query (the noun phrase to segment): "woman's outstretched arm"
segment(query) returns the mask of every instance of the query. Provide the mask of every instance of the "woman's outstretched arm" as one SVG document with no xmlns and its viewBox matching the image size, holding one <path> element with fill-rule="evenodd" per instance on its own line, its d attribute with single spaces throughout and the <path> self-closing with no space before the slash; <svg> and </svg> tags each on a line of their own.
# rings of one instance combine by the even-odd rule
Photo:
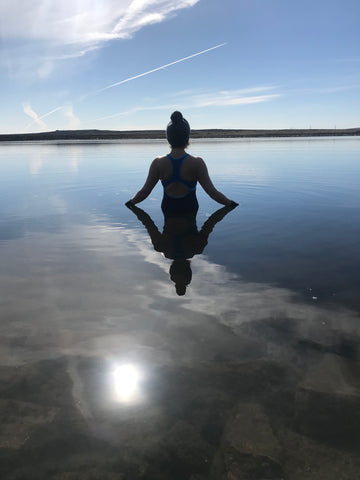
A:
<svg viewBox="0 0 360 480">
<path fill-rule="evenodd" d="M 159 179 L 159 172 L 156 158 L 151 164 L 149 171 L 148 176 L 143 186 L 125 205 L 132 204 L 136 204 L 141 202 L 147 198 L 157 183 Z"/>
<path fill-rule="evenodd" d="M 204 190 L 212 199 L 221 204 L 228 206 L 232 204 L 232 200 L 227 197 L 216 189 L 211 180 L 208 173 L 207 167 L 203 159 L 199 158 L 198 171 L 198 180 L 200 184 Z"/>
</svg>

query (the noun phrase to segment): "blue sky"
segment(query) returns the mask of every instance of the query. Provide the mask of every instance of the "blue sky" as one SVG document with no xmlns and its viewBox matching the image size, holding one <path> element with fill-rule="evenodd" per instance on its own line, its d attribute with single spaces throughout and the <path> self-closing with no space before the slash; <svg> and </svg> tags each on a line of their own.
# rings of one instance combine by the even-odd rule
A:
<svg viewBox="0 0 360 480">
<path fill-rule="evenodd" d="M 356 0 L 63 0 L 0 0 L 0 86 L 1 92 L 0 133 L 26 132 L 76 128 L 83 129 L 163 129 L 173 109 L 180 109 L 193 128 L 343 128 L 360 126 L 360 2 Z"/>
</svg>

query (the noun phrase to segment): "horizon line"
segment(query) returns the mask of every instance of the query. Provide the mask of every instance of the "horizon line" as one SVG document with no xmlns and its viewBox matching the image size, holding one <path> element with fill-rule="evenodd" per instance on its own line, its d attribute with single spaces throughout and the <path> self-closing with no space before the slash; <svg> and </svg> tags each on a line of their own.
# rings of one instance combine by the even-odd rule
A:
<svg viewBox="0 0 360 480">
<path fill-rule="evenodd" d="M 315 132 L 317 131 L 332 132 L 353 131 L 358 132 L 354 135 L 360 135 L 360 126 L 355 127 L 323 127 L 299 128 L 293 127 L 271 128 L 212 128 L 214 127 L 206 128 L 199 128 L 191 129 L 191 133 L 202 132 L 282 132 Z M 92 129 L 67 129 L 62 130 L 58 129 L 54 130 L 35 132 L 0 133 L 0 137 L 23 136 L 29 137 L 32 136 L 47 135 L 56 136 L 56 134 L 66 134 L 70 136 L 83 133 L 97 132 L 102 133 L 107 132 L 111 134 L 124 133 L 139 133 L 137 134 L 146 133 L 159 134 L 160 132 L 164 134 L 164 139 L 166 139 L 165 134 L 165 130 L 161 128 L 153 129 L 134 129 L 122 130 L 100 129 L 94 128 Z"/>
</svg>

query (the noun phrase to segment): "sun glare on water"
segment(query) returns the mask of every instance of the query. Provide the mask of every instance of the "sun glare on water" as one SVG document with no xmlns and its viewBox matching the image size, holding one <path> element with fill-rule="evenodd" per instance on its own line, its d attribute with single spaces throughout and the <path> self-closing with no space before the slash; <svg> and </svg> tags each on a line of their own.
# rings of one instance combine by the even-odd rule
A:
<svg viewBox="0 0 360 480">
<path fill-rule="evenodd" d="M 125 402 L 127 403 L 136 401 L 139 397 L 140 393 L 139 388 L 139 383 L 141 375 L 139 368 L 134 365 L 130 364 L 124 364 L 116 367 L 113 373 L 114 378 L 114 382 L 115 398 L 118 402 Z"/>
</svg>

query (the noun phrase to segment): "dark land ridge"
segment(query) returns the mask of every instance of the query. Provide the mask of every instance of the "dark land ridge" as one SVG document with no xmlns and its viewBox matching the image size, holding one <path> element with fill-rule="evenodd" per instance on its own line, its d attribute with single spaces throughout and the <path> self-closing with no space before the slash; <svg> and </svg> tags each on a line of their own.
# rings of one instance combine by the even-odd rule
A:
<svg viewBox="0 0 360 480">
<path fill-rule="evenodd" d="M 102 130 L 93 129 L 91 130 L 58 130 L 49 132 L 33 133 L 5 134 L 0 134 L 0 141 L 23 141 L 62 140 L 82 140 L 86 141 L 90 140 L 111 140 L 152 139 L 165 139 L 165 132 L 162 130 L 136 130 L 124 131 Z M 236 138 L 279 137 L 307 137 L 330 136 L 356 136 L 360 135 L 360 128 L 351 128 L 347 129 L 280 129 L 274 130 L 218 129 L 209 129 L 191 130 L 191 139 L 198 138 L 204 139 L 213 138 Z"/>
</svg>

